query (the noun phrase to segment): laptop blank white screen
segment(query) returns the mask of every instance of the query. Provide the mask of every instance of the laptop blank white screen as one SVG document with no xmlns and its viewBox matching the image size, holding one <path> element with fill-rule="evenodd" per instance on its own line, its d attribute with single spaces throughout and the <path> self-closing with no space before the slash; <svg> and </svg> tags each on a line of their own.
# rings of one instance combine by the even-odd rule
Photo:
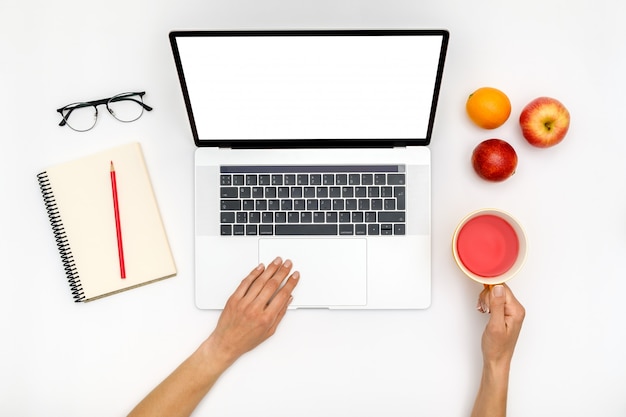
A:
<svg viewBox="0 0 626 417">
<path fill-rule="evenodd" d="M 176 42 L 198 138 L 202 140 L 229 140 L 358 139 L 427 139 L 437 81 L 437 74 L 443 39 L 442 35 L 328 36 L 217 36 L 179 37 Z"/>
</svg>

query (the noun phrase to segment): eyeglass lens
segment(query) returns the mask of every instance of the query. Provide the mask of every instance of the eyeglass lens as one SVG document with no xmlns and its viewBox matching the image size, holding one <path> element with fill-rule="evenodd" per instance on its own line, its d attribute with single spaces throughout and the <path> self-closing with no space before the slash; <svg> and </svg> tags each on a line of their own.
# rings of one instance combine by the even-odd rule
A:
<svg viewBox="0 0 626 417">
<path fill-rule="evenodd" d="M 141 96 L 135 94 L 123 93 L 125 94 L 120 94 L 113 97 L 107 102 L 107 108 L 110 114 L 118 120 L 122 122 L 131 122 L 137 120 L 143 114 L 144 108 L 142 105 L 143 101 Z"/>
<path fill-rule="evenodd" d="M 75 103 L 65 107 L 62 112 L 62 114 L 68 126 L 74 130 L 81 132 L 89 130 L 95 126 L 98 114 L 98 110 L 95 106 L 85 103 Z"/>
</svg>

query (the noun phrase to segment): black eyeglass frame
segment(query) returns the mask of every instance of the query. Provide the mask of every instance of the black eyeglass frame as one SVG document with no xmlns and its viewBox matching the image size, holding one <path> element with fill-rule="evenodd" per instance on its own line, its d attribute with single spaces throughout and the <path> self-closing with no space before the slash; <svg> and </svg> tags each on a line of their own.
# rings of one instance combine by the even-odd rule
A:
<svg viewBox="0 0 626 417">
<path fill-rule="evenodd" d="M 143 115 L 143 110 L 152 111 L 154 109 L 143 102 L 143 96 L 147 93 L 144 91 L 140 92 L 131 92 L 121 93 L 109 98 L 102 99 L 84 102 L 78 102 L 69 104 L 56 110 L 62 115 L 62 120 L 59 124 L 59 126 L 67 126 L 76 131 L 83 132 L 91 130 L 96 124 L 98 113 L 97 106 L 105 104 L 108 112 L 117 120 L 124 123 L 129 123 L 137 120 Z M 95 119 L 93 125 L 87 129 L 80 130 L 73 127 L 67 122 L 73 110 L 86 107 L 94 107 L 95 111 Z M 142 106 L 143 109 L 141 113 L 135 118 L 131 120 L 123 120 L 118 118 L 109 106 L 110 103 L 118 102 L 119 101 L 132 101 Z M 136 96 L 140 97 L 139 100 L 132 98 Z M 67 110 L 66 114 L 62 113 Z"/>
</svg>

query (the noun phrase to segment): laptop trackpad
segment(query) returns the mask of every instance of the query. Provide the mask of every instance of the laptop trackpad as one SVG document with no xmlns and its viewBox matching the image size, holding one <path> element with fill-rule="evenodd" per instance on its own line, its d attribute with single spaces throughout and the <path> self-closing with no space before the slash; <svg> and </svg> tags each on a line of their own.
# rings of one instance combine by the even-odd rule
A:
<svg viewBox="0 0 626 417">
<path fill-rule="evenodd" d="M 294 265 L 293 269 L 300 272 L 301 278 L 293 294 L 292 307 L 321 307 L 362 306 L 366 304 L 366 262 L 367 248 L 365 239 L 283 238 L 259 239 L 259 262 L 268 263 L 277 256 L 292 260 Z"/>
</svg>

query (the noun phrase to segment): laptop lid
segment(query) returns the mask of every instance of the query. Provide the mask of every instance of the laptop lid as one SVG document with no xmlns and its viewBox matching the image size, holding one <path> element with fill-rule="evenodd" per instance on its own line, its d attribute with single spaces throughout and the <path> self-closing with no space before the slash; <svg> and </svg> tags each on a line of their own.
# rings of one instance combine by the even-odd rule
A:
<svg viewBox="0 0 626 417">
<path fill-rule="evenodd" d="M 174 31 L 169 35 L 194 140 L 197 146 L 248 148 L 338 147 L 379 147 L 425 145 L 430 143 L 449 35 L 446 30 L 299 30 L 217 31 Z"/>
</svg>

